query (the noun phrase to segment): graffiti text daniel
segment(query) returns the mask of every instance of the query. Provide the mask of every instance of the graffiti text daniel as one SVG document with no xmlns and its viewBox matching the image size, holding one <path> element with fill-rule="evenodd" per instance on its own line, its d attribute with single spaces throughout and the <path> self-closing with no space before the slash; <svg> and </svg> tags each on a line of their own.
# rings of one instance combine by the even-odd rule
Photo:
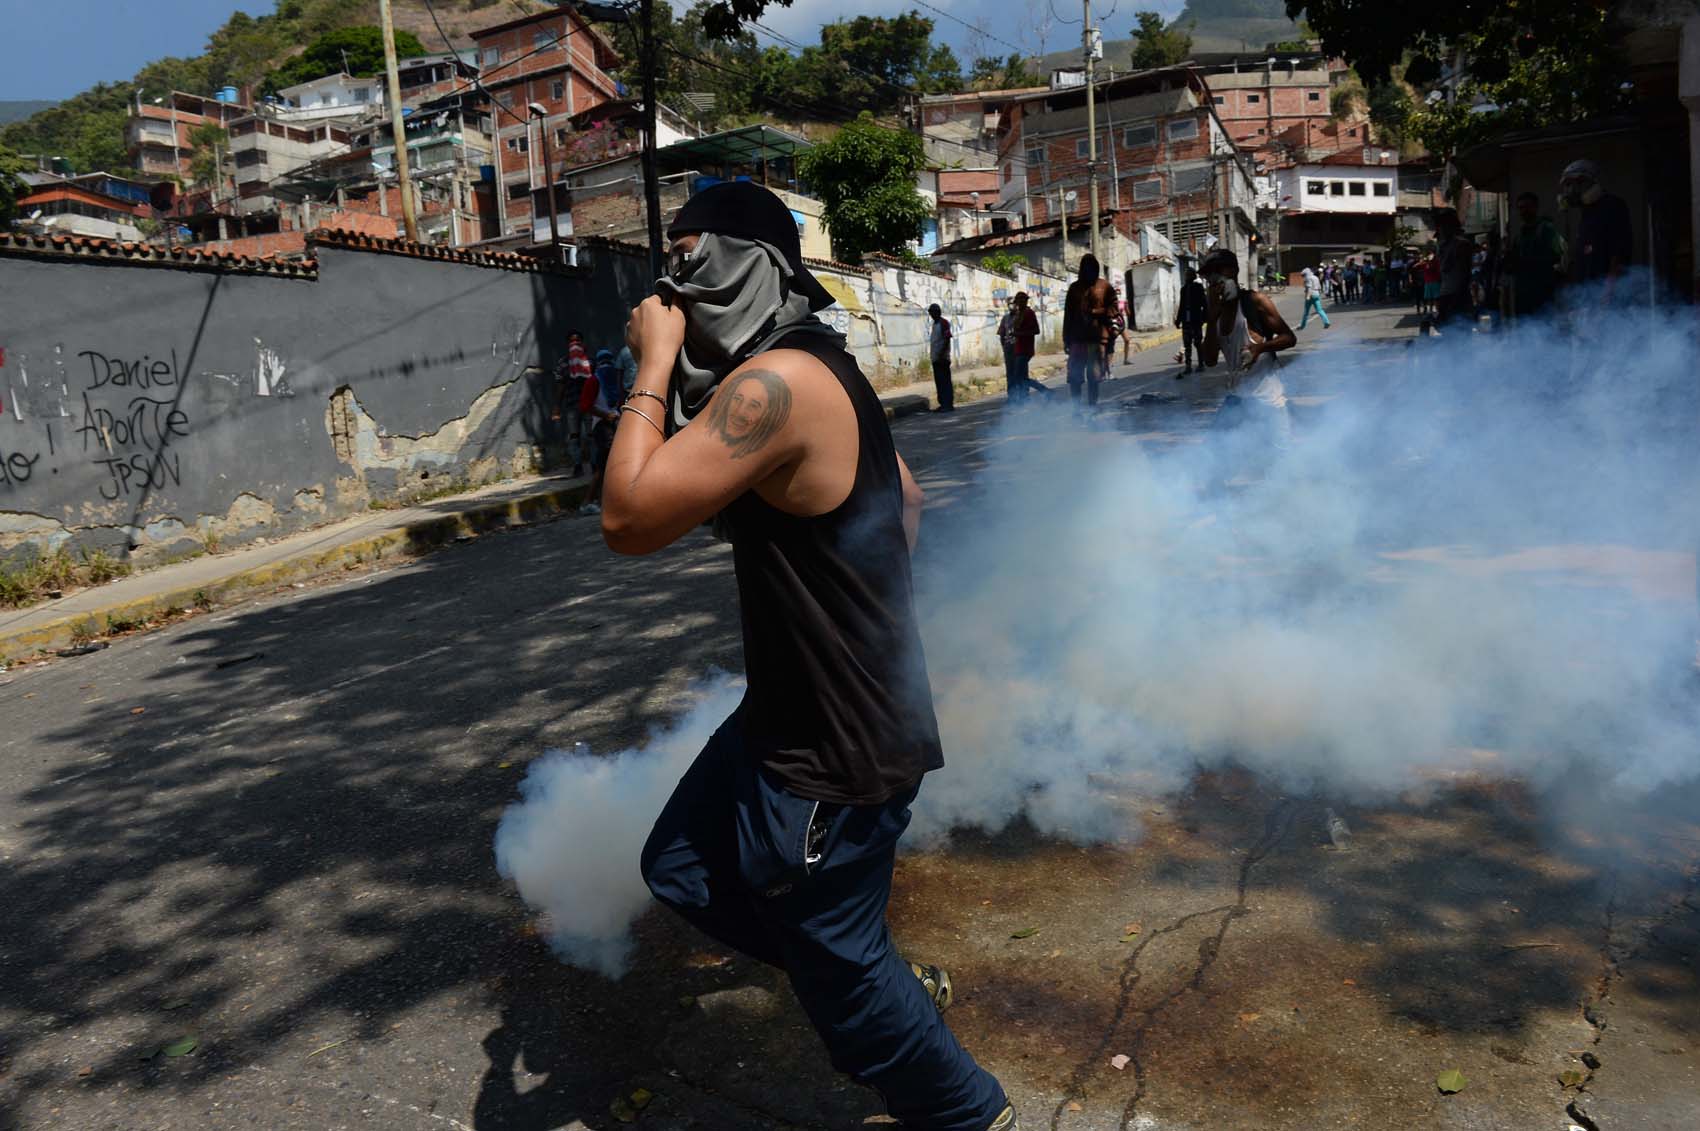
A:
<svg viewBox="0 0 1700 1131">
<path fill-rule="evenodd" d="M 86 390 L 82 395 L 81 422 L 74 431 L 82 437 L 84 451 L 97 451 L 92 461 L 106 470 L 110 479 L 99 488 L 102 497 L 112 502 L 137 490 L 152 490 L 182 482 L 179 456 L 166 450 L 173 439 L 188 434 L 188 416 L 177 407 L 173 396 L 155 397 L 143 392 L 131 397 L 127 404 L 110 408 L 92 403 Z M 180 381 L 175 350 L 169 362 L 145 356 L 135 359 L 114 358 L 97 351 L 83 350 L 77 356 L 88 359 L 92 371 L 88 391 L 111 387 L 145 390 L 174 388 Z"/>
</svg>

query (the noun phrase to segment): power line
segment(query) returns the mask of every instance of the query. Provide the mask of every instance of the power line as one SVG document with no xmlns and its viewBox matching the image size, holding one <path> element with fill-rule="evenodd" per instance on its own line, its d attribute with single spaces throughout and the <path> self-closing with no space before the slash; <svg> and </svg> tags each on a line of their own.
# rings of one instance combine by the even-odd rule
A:
<svg viewBox="0 0 1700 1131">
<path fill-rule="evenodd" d="M 1030 54 L 1027 48 L 1019 46 L 989 32 L 977 25 L 961 18 L 924 0 L 914 0 L 914 2 L 981 35 L 990 40 L 1011 48 L 1025 57 Z"/>
</svg>

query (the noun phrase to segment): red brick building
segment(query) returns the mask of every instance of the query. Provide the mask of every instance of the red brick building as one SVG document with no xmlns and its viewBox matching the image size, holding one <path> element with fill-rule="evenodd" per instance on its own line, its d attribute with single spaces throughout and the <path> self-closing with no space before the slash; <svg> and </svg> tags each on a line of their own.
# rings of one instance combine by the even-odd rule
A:
<svg viewBox="0 0 1700 1131">
<path fill-rule="evenodd" d="M 1095 115 L 1100 209 L 1126 237 L 1136 238 L 1139 226 L 1148 224 L 1180 245 L 1213 235 L 1241 253 L 1257 227 L 1252 172 L 1216 112 L 1210 87 L 1196 70 L 1183 66 L 1140 73 L 1097 86 Z M 1090 213 L 1089 147 L 1085 88 L 1072 86 L 1026 97 L 1009 104 L 1000 122 L 999 209 L 1024 214 L 1028 226 L 1045 224 L 1066 212 L 1070 226 L 1086 224 Z"/>
<path fill-rule="evenodd" d="M 496 147 L 497 178 L 504 214 L 504 234 L 532 231 L 532 189 L 546 184 L 542 132 L 546 131 L 557 178 L 572 134 L 571 117 L 604 102 L 622 97 L 622 91 L 607 70 L 619 61 L 615 47 L 570 6 L 562 6 L 473 32 L 482 84 L 491 94 Z M 528 108 L 534 102 L 546 110 L 544 118 L 534 120 Z M 559 214 L 564 222 L 571 223 L 563 201 Z"/>
</svg>

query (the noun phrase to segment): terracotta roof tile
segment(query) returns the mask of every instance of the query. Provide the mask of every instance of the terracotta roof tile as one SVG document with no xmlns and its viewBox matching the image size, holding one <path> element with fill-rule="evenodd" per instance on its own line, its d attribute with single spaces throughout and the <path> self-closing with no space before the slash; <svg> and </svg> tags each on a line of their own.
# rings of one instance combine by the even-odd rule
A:
<svg viewBox="0 0 1700 1131">
<path fill-rule="evenodd" d="M 313 278 L 317 276 L 317 262 L 313 259 L 283 259 L 270 256 L 260 258 L 207 251 L 201 248 L 165 247 L 161 245 L 57 234 L 46 236 L 0 232 L 0 255 L 26 256 L 131 265 L 239 271 L 293 278 Z"/>
<path fill-rule="evenodd" d="M 507 270 L 578 275 L 586 273 L 588 269 L 550 263 L 544 260 L 508 252 L 470 250 L 446 247 L 337 229 L 318 229 L 307 233 L 306 242 L 309 248 L 320 246 L 398 255 L 415 258 L 436 259 Z"/>
</svg>

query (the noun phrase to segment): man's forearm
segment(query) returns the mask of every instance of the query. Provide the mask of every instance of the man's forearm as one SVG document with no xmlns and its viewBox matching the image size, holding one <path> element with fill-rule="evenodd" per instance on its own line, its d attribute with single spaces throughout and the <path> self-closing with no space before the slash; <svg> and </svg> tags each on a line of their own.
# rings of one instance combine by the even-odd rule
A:
<svg viewBox="0 0 1700 1131">
<path fill-rule="evenodd" d="M 666 400 L 671 378 L 671 362 L 663 363 L 658 360 L 652 364 L 640 363 L 638 375 L 626 402 L 631 410 L 618 413 L 619 420 L 607 467 L 607 484 L 604 489 L 604 511 L 617 510 L 629 500 L 644 469 L 665 440 L 663 429 L 668 408 Z"/>
</svg>

